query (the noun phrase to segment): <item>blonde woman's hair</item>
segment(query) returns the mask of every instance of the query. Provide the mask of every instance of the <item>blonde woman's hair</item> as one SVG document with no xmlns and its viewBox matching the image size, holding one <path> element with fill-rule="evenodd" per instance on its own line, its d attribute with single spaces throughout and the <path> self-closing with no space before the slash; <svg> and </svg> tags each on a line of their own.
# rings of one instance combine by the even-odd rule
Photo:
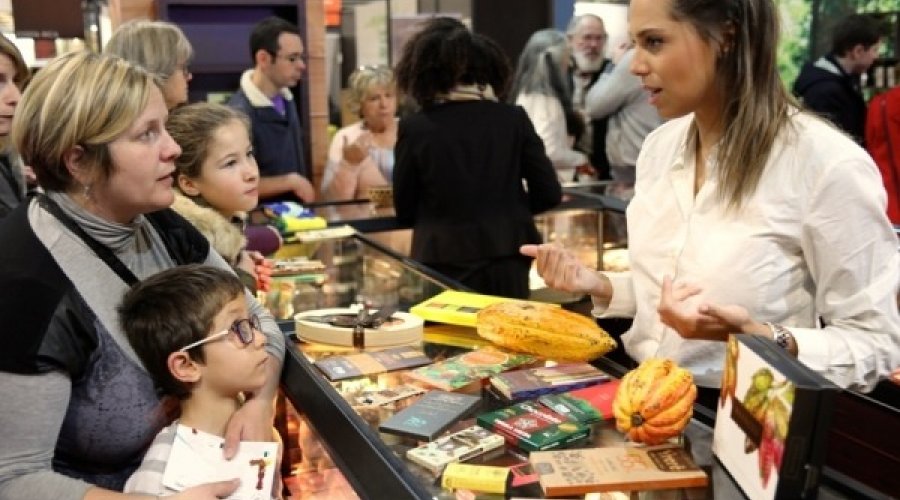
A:
<svg viewBox="0 0 900 500">
<path fill-rule="evenodd" d="M 199 102 L 174 109 L 170 114 L 166 124 L 167 131 L 181 148 L 183 153 L 175 160 L 177 174 L 193 179 L 199 177 L 202 172 L 202 165 L 209 152 L 208 148 L 216 131 L 221 127 L 233 121 L 241 123 L 250 135 L 250 125 L 248 117 L 240 111 L 224 105 L 203 102 Z"/>
<path fill-rule="evenodd" d="M 789 116 L 798 106 L 784 86 L 777 71 L 777 48 L 780 29 L 777 8 L 772 0 L 671 0 L 671 15 L 674 20 L 690 23 L 702 38 L 719 49 L 716 71 L 716 81 L 724 97 L 722 123 L 724 130 L 717 153 L 719 189 L 718 196 L 732 209 L 739 209 L 757 189 L 761 176 L 771 154 L 777 137 L 789 124 Z M 695 129 L 691 136 L 696 140 L 697 134 Z"/>
<path fill-rule="evenodd" d="M 392 70 L 388 66 L 378 65 L 375 66 L 363 66 L 354 71 L 348 78 L 348 109 L 355 114 L 360 115 L 362 106 L 369 92 L 373 87 L 380 86 L 384 86 L 397 87 Z"/>
<path fill-rule="evenodd" d="M 106 46 L 105 52 L 116 55 L 141 66 L 153 73 L 163 80 L 170 78 L 178 68 L 178 64 L 186 64 L 191 60 L 193 53 L 192 46 L 180 28 L 174 24 L 163 21 L 135 20 L 124 23 L 116 29 Z"/>
<path fill-rule="evenodd" d="M 83 149 L 85 164 L 98 169 L 101 178 L 108 178 L 113 168 L 107 145 L 131 127 L 147 106 L 152 91 L 158 88 L 158 82 L 152 74 L 117 57 L 85 52 L 74 52 L 57 58 L 36 74 L 19 102 L 12 124 L 12 140 L 25 164 L 33 168 L 41 186 L 48 191 L 66 191 L 74 186 L 75 181 L 65 165 L 64 155 L 76 146 Z"/>
</svg>

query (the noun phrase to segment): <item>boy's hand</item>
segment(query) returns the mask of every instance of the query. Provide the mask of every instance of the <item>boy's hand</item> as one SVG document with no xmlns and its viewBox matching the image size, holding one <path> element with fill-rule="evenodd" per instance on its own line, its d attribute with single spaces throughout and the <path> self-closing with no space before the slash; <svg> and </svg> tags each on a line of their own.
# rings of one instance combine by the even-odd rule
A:
<svg viewBox="0 0 900 500">
<path fill-rule="evenodd" d="M 257 396 L 246 401 L 242 407 L 233 414 L 227 425 L 225 436 L 225 445 L 223 451 L 223 455 L 226 460 L 232 459 L 237 452 L 240 441 L 274 441 L 272 433 L 274 410 L 272 401 L 264 401 Z"/>
<path fill-rule="evenodd" d="M 235 479 L 228 481 L 224 481 L 209 483 L 188 488 L 175 495 L 167 497 L 174 500 L 208 500 L 226 498 L 234 493 L 240 485 L 240 479 Z"/>
</svg>

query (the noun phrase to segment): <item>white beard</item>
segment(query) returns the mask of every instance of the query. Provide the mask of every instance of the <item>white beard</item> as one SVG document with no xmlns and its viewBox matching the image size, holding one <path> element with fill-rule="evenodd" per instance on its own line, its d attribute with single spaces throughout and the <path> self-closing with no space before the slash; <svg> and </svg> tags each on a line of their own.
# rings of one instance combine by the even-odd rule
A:
<svg viewBox="0 0 900 500">
<path fill-rule="evenodd" d="M 583 52 L 573 51 L 573 56 L 577 69 L 583 72 L 593 73 L 600 70 L 604 61 L 603 55 L 599 55 L 595 58 L 585 55 Z"/>
</svg>

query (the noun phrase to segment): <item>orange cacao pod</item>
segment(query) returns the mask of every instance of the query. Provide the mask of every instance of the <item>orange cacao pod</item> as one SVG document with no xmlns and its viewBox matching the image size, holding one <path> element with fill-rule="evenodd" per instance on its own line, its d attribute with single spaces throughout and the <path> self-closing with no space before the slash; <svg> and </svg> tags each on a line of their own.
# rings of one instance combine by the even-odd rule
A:
<svg viewBox="0 0 900 500">
<path fill-rule="evenodd" d="M 690 371 L 680 367 L 670 359 L 650 358 L 624 376 L 615 396 L 613 406 L 617 429 L 625 434 L 633 441 L 652 445 L 661 443 L 681 433 L 690 420 L 697 389 Z"/>
</svg>

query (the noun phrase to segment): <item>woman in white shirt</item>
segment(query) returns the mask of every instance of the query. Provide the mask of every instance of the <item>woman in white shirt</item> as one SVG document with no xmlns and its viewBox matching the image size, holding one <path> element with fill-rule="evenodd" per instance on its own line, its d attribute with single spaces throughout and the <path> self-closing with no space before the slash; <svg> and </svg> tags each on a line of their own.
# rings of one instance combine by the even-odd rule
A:
<svg viewBox="0 0 900 500">
<path fill-rule="evenodd" d="M 805 364 L 841 386 L 867 391 L 900 364 L 900 321 L 896 302 L 900 272 L 897 242 L 885 214 L 885 194 L 872 159 L 848 137 L 816 117 L 800 111 L 779 80 L 776 61 L 778 22 L 774 0 L 738 0 L 696 3 L 685 0 L 635 0 L 631 3 L 630 32 L 638 44 L 631 68 L 641 79 L 660 115 L 672 119 L 647 137 L 637 162 L 636 194 L 627 210 L 631 271 L 625 274 L 597 273 L 583 266 L 569 253 L 554 245 L 524 246 L 522 252 L 537 257 L 537 269 L 551 287 L 592 294 L 597 316 L 634 316 L 633 326 L 622 338 L 627 353 L 637 361 L 656 356 L 669 357 L 692 370 L 699 385 L 717 387 L 724 362 L 724 341 L 731 332 L 771 337 Z"/>
<path fill-rule="evenodd" d="M 565 35 L 557 30 L 546 29 L 534 33 L 524 47 L 518 62 L 510 96 L 510 101 L 524 108 L 542 141 L 547 155 L 557 172 L 560 182 L 569 182 L 575 180 L 577 174 L 594 175 L 587 155 L 572 148 L 574 143 L 584 130 L 583 118 L 573 110 L 570 92 L 565 84 L 570 55 Z"/>
<path fill-rule="evenodd" d="M 358 112 L 361 120 L 338 131 L 332 140 L 322 183 L 323 198 L 330 201 L 366 198 L 370 187 L 387 185 L 391 183 L 394 161 L 394 148 L 397 139 L 396 100 L 396 87 L 392 71 L 387 66 L 363 66 L 351 74 L 348 82 L 349 98 L 351 110 Z"/>
</svg>

